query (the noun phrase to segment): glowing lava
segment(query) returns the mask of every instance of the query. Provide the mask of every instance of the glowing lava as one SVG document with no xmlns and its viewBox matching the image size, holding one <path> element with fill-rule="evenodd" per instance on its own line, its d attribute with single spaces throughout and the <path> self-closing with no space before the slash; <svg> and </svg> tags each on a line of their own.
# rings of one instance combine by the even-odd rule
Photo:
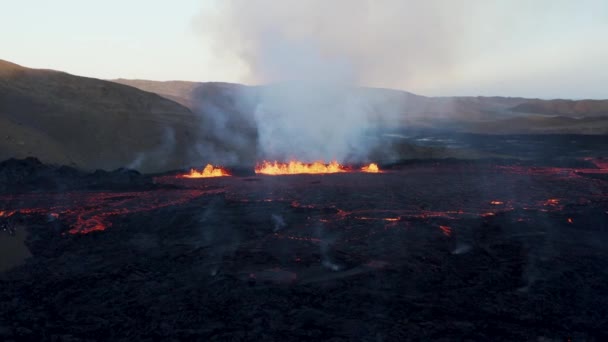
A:
<svg viewBox="0 0 608 342">
<path fill-rule="evenodd" d="M 147 212 L 163 208 L 183 205 L 197 198 L 206 195 L 221 193 L 219 189 L 206 190 L 162 189 L 153 191 L 125 192 L 63 192 L 59 198 L 56 193 L 32 193 L 16 195 L 0 195 L 0 208 L 11 208 L 0 210 L 0 218 L 6 218 L 17 214 L 24 215 L 48 215 L 56 219 L 60 218 L 70 226 L 69 233 L 74 234 L 84 234 L 96 231 L 102 231 L 112 226 L 114 218 L 137 213 Z"/>
<path fill-rule="evenodd" d="M 452 232 L 452 228 L 450 226 L 440 225 L 439 227 L 442 232 L 445 236 L 451 236 Z"/>
<path fill-rule="evenodd" d="M 10 211 L 0 210 L 0 217 L 8 217 L 12 216 L 15 212 L 16 211 Z"/>
<path fill-rule="evenodd" d="M 273 162 L 264 161 L 255 167 L 255 174 L 278 175 L 301 174 L 323 174 L 334 173 L 353 172 L 351 168 L 344 166 L 335 161 L 326 164 L 322 161 L 319 161 L 311 163 L 306 163 L 298 161 L 291 161 L 287 163 Z M 371 162 L 371 164 L 364 166 L 360 169 L 361 172 L 372 173 L 382 173 L 377 164 Z"/>
<path fill-rule="evenodd" d="M 211 164 L 207 164 L 203 171 L 198 171 L 194 169 L 191 169 L 189 174 L 184 175 L 181 177 L 188 178 L 203 178 L 218 177 L 231 176 L 229 172 L 224 169 L 220 167 L 215 167 Z"/>
<path fill-rule="evenodd" d="M 372 163 L 370 164 L 362 167 L 361 170 L 362 172 L 373 173 L 379 173 L 381 172 L 377 164 L 376 163 Z"/>
<path fill-rule="evenodd" d="M 328 164 L 320 161 L 309 163 L 305 163 L 298 161 L 291 161 L 288 163 L 284 163 L 263 161 L 262 163 L 257 165 L 255 169 L 256 174 L 276 175 L 299 174 L 322 174 L 333 173 L 348 172 L 349 169 L 341 165 L 337 161 L 333 161 Z"/>
</svg>

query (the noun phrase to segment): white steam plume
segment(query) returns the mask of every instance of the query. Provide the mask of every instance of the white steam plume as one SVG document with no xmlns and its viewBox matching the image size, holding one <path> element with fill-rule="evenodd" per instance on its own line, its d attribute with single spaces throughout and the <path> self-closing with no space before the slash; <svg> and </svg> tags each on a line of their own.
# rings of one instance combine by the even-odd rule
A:
<svg viewBox="0 0 608 342">
<path fill-rule="evenodd" d="M 276 83 L 270 86 L 260 87 L 253 109 L 258 132 L 259 156 L 265 159 L 298 159 L 306 161 L 320 160 L 363 161 L 377 144 L 365 135 L 373 128 L 370 115 L 382 116 L 398 114 L 385 99 L 371 98 L 368 92 L 365 97 L 352 86 L 359 84 L 386 84 L 416 77 L 431 70 L 436 72 L 447 67 L 452 57 L 451 36 L 458 34 L 457 20 L 446 20 L 464 9 L 438 1 L 421 2 L 389 0 L 377 2 L 360 0 L 310 1 L 233 0 L 219 2 L 216 13 L 205 13 L 199 18 L 200 26 L 217 53 L 246 66 L 249 80 L 256 83 Z M 423 30 L 418 29 L 423 21 L 430 24 Z"/>
<path fill-rule="evenodd" d="M 286 0 L 282 1 L 264 0 L 225 0 L 217 3 L 216 11 L 204 11 L 198 21 L 198 26 L 212 45 L 214 53 L 235 61 L 235 65 L 244 64 L 249 82 L 264 83 L 292 80 L 324 80 L 354 82 L 371 86 L 402 88 L 408 84 L 407 80 L 414 81 L 434 75 L 444 75 L 456 58 L 464 39 L 472 9 L 478 9 L 483 2 L 478 0 L 470 0 L 460 3 L 437 0 L 422 1 L 406 0 Z"/>
</svg>

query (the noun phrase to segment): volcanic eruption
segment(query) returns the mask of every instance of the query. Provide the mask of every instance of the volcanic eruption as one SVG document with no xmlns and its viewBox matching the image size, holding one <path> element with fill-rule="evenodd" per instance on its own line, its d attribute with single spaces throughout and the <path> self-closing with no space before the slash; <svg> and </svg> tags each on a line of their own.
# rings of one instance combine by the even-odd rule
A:
<svg viewBox="0 0 608 342">
<path fill-rule="evenodd" d="M 337 161 L 333 161 L 327 164 L 321 161 L 310 163 L 305 163 L 298 161 L 292 161 L 285 163 L 263 161 L 263 162 L 257 165 L 255 169 L 256 174 L 276 175 L 289 174 L 314 174 L 335 173 L 346 172 L 348 171 L 344 166 L 340 165 Z"/>
<path fill-rule="evenodd" d="M 593 52 L 582 48 L 599 31 L 588 25 L 607 11 L 582 12 L 591 4 L 573 4 L 556 25 L 539 20 L 545 15 L 555 16 L 555 4 L 509 5 L 479 0 L 480 6 L 496 8 L 497 16 L 485 16 L 484 10 L 447 1 L 369 0 L 321 1 L 229 0 L 204 2 L 209 14 L 198 17 L 206 48 L 196 48 L 170 11 L 188 12 L 186 4 L 147 5 L 143 22 L 130 21 L 135 4 L 109 9 L 106 2 L 85 13 L 105 13 L 108 18 L 82 18 L 73 8 L 54 4 L 37 10 L 46 18 L 74 19 L 70 34 L 93 29 L 92 36 L 56 37 L 57 30 L 30 29 L 40 18 L 16 18 L 18 0 L 5 7 L 6 51 L 36 60 L 47 45 L 34 39 L 39 36 L 64 49 L 71 42 L 99 42 L 99 25 L 77 24 L 112 22 L 100 49 L 55 51 L 44 56 L 82 72 L 90 54 L 109 63 L 89 67 L 105 77 L 151 75 L 156 79 L 197 78 L 205 82 L 129 80 L 109 81 L 0 63 L 0 158 L 0 220 L 0 341 L 182 340 L 187 341 L 485 341 L 608 341 L 608 101 L 525 99 L 530 88 L 542 83 L 540 95 L 559 90 L 554 80 L 567 80 L 568 88 L 581 88 L 585 80 L 561 76 L 552 70 L 570 69 L 577 74 L 600 74 L 596 63 L 580 69 L 564 60 L 602 59 L 606 44 L 593 43 Z M 580 42 L 556 41 L 552 37 L 572 37 L 583 26 Z M 532 31 L 520 23 L 533 19 Z M 537 41 L 526 40 L 537 31 L 541 32 Z M 158 60 L 137 57 L 144 51 Z M 112 69 L 117 60 L 127 69 Z M 523 81 L 539 77 L 532 86 Z M 594 88 L 606 92 L 601 81 Z"/>
<path fill-rule="evenodd" d="M 362 172 L 371 173 L 380 173 L 381 171 L 376 163 L 371 163 L 371 164 L 364 166 L 361 169 Z"/>
<path fill-rule="evenodd" d="M 219 177 L 232 176 L 228 171 L 221 167 L 210 165 L 212 164 L 207 164 L 202 171 L 198 171 L 195 169 L 190 169 L 190 173 L 180 176 L 186 178 L 206 178 Z"/>
<path fill-rule="evenodd" d="M 354 168 L 342 165 L 336 161 L 332 161 L 326 164 L 322 161 L 318 161 L 311 163 L 306 163 L 299 161 L 292 161 L 285 163 L 264 161 L 255 167 L 255 174 L 276 175 L 305 174 L 327 174 L 351 172 L 355 172 Z M 380 171 L 377 164 L 374 163 L 361 167 L 360 171 L 370 173 L 379 173 Z"/>
</svg>

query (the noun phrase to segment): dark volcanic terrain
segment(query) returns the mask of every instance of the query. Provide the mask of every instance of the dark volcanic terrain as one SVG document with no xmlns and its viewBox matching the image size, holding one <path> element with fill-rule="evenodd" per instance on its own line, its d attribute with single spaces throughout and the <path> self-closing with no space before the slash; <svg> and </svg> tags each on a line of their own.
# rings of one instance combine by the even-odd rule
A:
<svg viewBox="0 0 608 342">
<path fill-rule="evenodd" d="M 332 175 L 257 176 L 187 179 L 168 174 L 152 177 L 132 175 L 141 184 L 134 189 L 118 188 L 114 172 L 96 176 L 95 190 L 82 183 L 73 184 L 65 191 L 5 192 L 0 198 L 2 239 L 24 240 L 32 256 L 2 274 L 0 282 L 0 340 L 270 340 L 391 341 L 414 340 L 607 340 L 608 324 L 608 163 L 605 158 L 563 160 L 559 166 L 515 161 L 441 161 L 386 165 L 382 174 L 349 173 Z M 3 163 L 1 172 L 13 175 L 33 162 L 27 161 Z M 57 185 L 70 178 L 55 169 Z M 21 181 L 37 180 L 35 171 Z"/>
<path fill-rule="evenodd" d="M 75 76 L 56 71 L 30 69 L 0 60 L 0 161 L 0 218 L 0 341 L 186 340 L 219 341 L 417 341 L 440 340 L 485 341 L 607 341 L 608 329 L 608 102 L 591 100 L 548 100 L 494 97 L 426 97 L 391 89 L 347 88 L 318 102 L 294 101 L 302 116 L 319 108 L 328 116 L 354 99 L 365 118 L 357 143 L 366 153 L 353 157 L 350 170 L 359 170 L 358 162 L 378 162 L 383 173 L 344 172 L 339 174 L 275 176 L 255 175 L 253 165 L 265 158 L 261 123 L 256 110 L 268 95 L 287 97 L 299 84 L 279 84 L 254 87 L 224 83 L 165 82 L 118 80 L 113 82 Z M 233 174 L 227 177 L 191 179 L 183 177 L 186 167 L 220 164 Z M 321 136 L 332 136 L 336 127 L 320 121 Z M 271 141 L 272 145 L 297 144 L 298 138 L 291 141 Z"/>
</svg>

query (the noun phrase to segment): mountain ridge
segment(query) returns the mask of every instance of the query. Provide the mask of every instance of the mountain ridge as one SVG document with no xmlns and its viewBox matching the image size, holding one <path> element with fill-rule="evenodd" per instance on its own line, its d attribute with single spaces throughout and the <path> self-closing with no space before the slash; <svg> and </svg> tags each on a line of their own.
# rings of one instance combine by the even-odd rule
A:
<svg viewBox="0 0 608 342">
<path fill-rule="evenodd" d="M 176 148 L 177 154 L 169 157 L 166 163 L 153 162 L 142 156 L 165 145 L 182 145 L 188 143 L 182 138 L 196 133 L 183 124 L 187 120 L 196 120 L 196 116 L 187 108 L 156 94 L 112 82 L 72 75 L 51 70 L 26 68 L 3 60 L 0 65 L 0 159 L 36 156 L 45 162 L 66 164 L 86 169 L 112 169 L 136 163 L 145 171 L 160 171 L 168 167 L 176 168 L 186 166 L 180 161 L 189 159 Z"/>
<path fill-rule="evenodd" d="M 427 128 L 441 121 L 457 121 L 465 125 L 460 125 L 462 132 L 497 134 L 537 133 L 542 134 L 567 133 L 572 134 L 608 134 L 608 109 L 608 100 L 546 100 L 517 97 L 486 96 L 428 97 L 400 90 L 379 88 L 351 87 L 356 96 L 376 98 L 373 102 L 380 108 L 372 110 L 373 114 L 382 116 L 381 110 L 390 108 L 395 114 L 387 116 L 392 124 L 417 128 Z M 246 97 L 255 98 L 259 92 L 278 85 L 249 86 L 233 83 L 177 81 L 157 81 L 118 79 L 113 81 L 122 84 L 128 85 L 161 95 L 176 101 L 196 112 L 201 103 L 212 103 L 217 100 L 206 96 L 210 93 L 230 98 L 234 101 L 239 101 L 243 93 L 248 93 Z M 502 121 L 506 125 L 517 122 L 512 128 L 502 127 L 497 131 L 484 131 L 490 127 L 487 123 Z M 574 118 L 578 120 L 576 127 L 572 127 L 561 118 Z M 563 110 L 563 103 L 569 104 L 568 108 L 575 108 L 578 110 Z M 588 125 L 582 124 L 585 120 L 589 120 Z"/>
</svg>

